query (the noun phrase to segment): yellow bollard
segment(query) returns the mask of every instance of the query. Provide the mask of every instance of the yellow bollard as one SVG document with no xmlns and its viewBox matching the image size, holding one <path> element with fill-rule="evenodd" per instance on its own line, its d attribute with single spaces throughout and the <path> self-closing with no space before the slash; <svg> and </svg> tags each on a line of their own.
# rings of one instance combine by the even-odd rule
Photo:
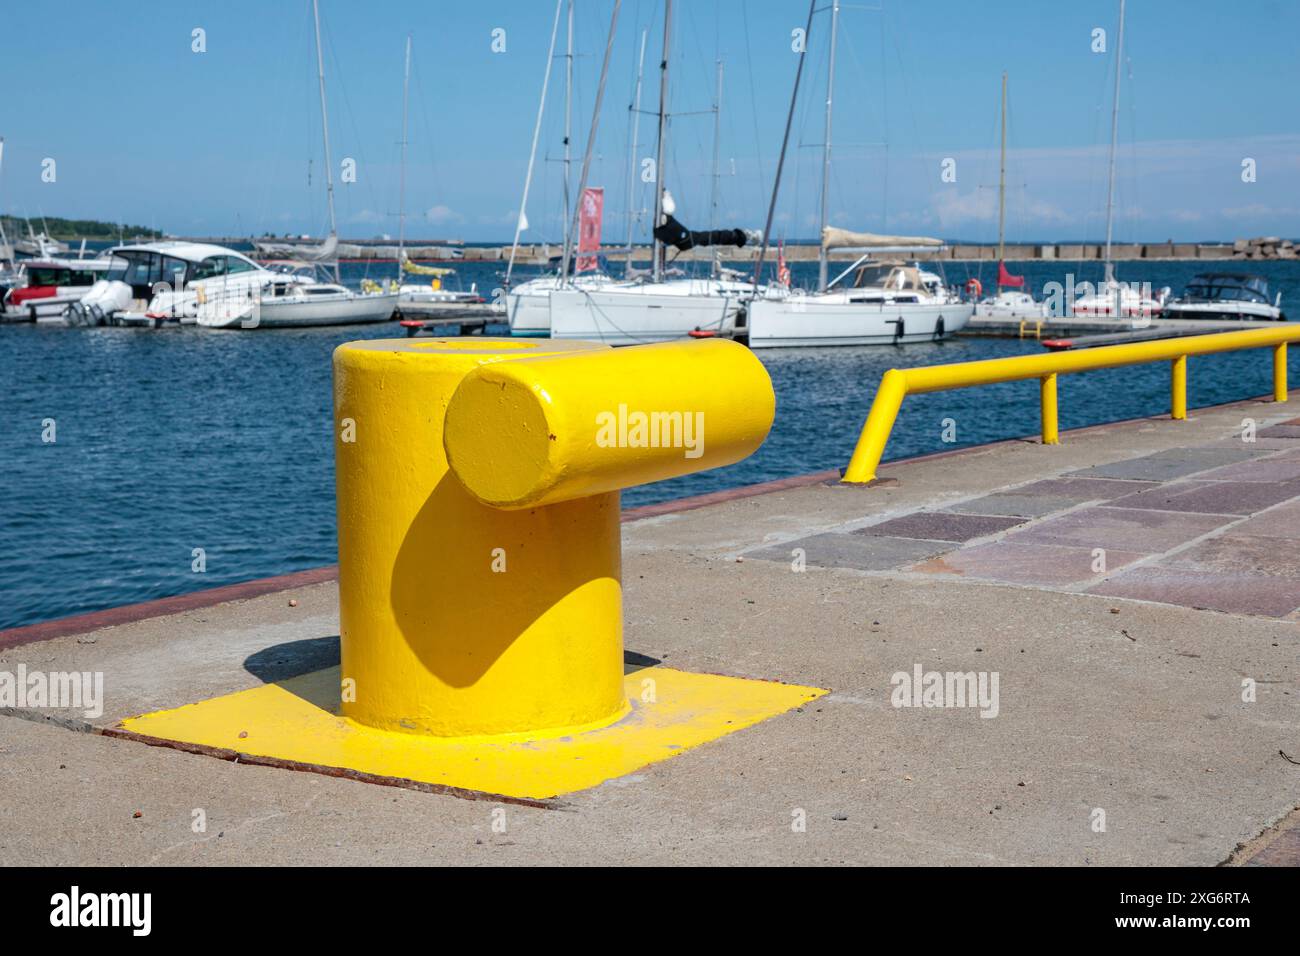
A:
<svg viewBox="0 0 1300 956">
<path fill-rule="evenodd" d="M 1171 360 L 1171 418 L 1175 420 L 1185 420 L 1187 415 L 1187 355 L 1181 355 Z"/>
<path fill-rule="evenodd" d="M 692 342 L 619 350 L 584 342 L 488 340 L 385 340 L 345 344 L 334 353 L 342 680 L 355 682 L 351 700 L 345 690 L 342 714 L 361 724 L 390 731 L 455 738 L 521 734 L 530 739 L 568 735 L 610 724 L 627 712 L 622 661 L 619 488 L 736 461 L 760 445 L 771 424 L 775 403 L 767 373 L 747 349 L 730 342 Z M 618 431 L 620 406 L 626 413 L 683 413 L 680 442 L 645 446 Z M 601 444 L 597 417 L 604 411 L 615 415 L 614 445 Z M 353 421 L 356 441 L 345 441 L 345 421 Z"/>
<path fill-rule="evenodd" d="M 765 439 L 774 417 L 775 401 L 767 371 L 750 350 L 731 341 L 716 339 L 658 344 L 614 350 L 595 356 L 583 353 L 482 366 L 464 378 L 447 408 L 444 443 L 452 471 L 479 501 L 499 508 L 516 509 L 547 505 L 731 464 L 751 455 Z"/>
<path fill-rule="evenodd" d="M 1058 408 L 1057 373 L 1049 373 L 1040 378 L 1041 435 L 1043 445 L 1054 445 L 1059 443 L 1058 428 Z"/>
<path fill-rule="evenodd" d="M 733 462 L 756 448 L 770 428 L 776 401 L 764 367 L 742 346 L 717 340 L 612 350 L 594 342 L 475 338 L 446 340 L 394 339 L 343 344 L 334 353 L 341 664 L 123 721 L 122 732 L 403 787 L 534 801 L 584 789 L 666 759 L 824 696 L 824 689 L 624 662 L 619 501 L 621 487 Z"/>
<path fill-rule="evenodd" d="M 1273 356 L 1274 402 L 1287 402 L 1288 396 L 1287 342 L 1283 342 L 1274 346 Z"/>
<path fill-rule="evenodd" d="M 487 363 L 512 361 L 523 355 L 588 352 L 605 348 L 584 342 L 394 339 L 344 344 L 335 352 L 336 474 L 340 568 L 341 675 L 354 691 L 343 695 L 342 714 L 362 724 L 392 731 L 455 737 L 567 728 L 613 721 L 623 713 L 618 494 L 604 494 L 551 509 L 508 513 L 485 507 L 471 497 L 449 471 L 443 451 L 443 412 L 464 376 Z"/>
</svg>

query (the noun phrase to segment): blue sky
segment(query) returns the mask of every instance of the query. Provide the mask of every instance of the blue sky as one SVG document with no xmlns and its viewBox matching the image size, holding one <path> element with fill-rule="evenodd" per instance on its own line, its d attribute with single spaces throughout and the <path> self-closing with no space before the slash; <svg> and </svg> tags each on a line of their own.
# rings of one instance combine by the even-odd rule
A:
<svg viewBox="0 0 1300 956">
<path fill-rule="evenodd" d="M 0 134 L 6 138 L 0 208 L 9 213 L 125 220 L 188 235 L 322 232 L 326 223 L 310 2 L 303 0 L 206 2 L 67 0 L 57 5 L 12 4 L 5 14 L 6 53 L 0 60 Z M 999 74 L 1010 72 L 1008 240 L 1094 238 L 1102 235 L 1117 2 L 865 0 L 844 5 L 838 39 L 831 222 L 850 228 L 992 241 L 995 235 Z M 334 163 L 356 160 L 357 182 L 338 186 L 340 233 L 358 237 L 396 234 L 403 44 L 414 34 L 407 191 L 408 236 L 508 241 L 516 218 L 555 7 L 552 0 L 377 0 L 369 3 L 321 0 Z M 1126 28 L 1120 130 L 1117 239 L 1133 241 L 1300 234 L 1299 3 L 1131 0 Z M 715 62 L 724 62 L 718 225 L 762 226 L 797 59 L 790 38 L 808 12 L 802 0 L 677 0 L 671 64 L 671 136 L 665 179 L 685 222 L 701 228 L 709 223 Z M 648 31 L 643 109 L 657 106 L 662 2 L 624 0 L 590 183 L 606 187 L 605 241 L 626 239 L 630 104 L 641 32 Z M 829 18 L 819 13 L 814 23 L 775 232 L 787 238 L 815 236 Z M 554 239 L 561 231 L 562 62 L 555 63 L 524 239 Z M 613 0 L 576 0 L 574 158 L 582 157 Z M 637 157 L 653 156 L 654 118 L 643 116 Z M 1092 53 L 1092 30 L 1107 29 L 1108 53 Z M 191 52 L 193 29 L 206 30 L 206 53 Z M 956 183 L 941 182 L 941 163 L 956 159 Z M 44 159 L 56 160 L 56 182 L 41 181 Z M 492 30 L 505 29 L 505 52 L 492 52 Z M 1256 181 L 1242 182 L 1242 161 L 1255 159 Z M 644 188 L 634 191 L 633 211 L 652 202 Z"/>
</svg>

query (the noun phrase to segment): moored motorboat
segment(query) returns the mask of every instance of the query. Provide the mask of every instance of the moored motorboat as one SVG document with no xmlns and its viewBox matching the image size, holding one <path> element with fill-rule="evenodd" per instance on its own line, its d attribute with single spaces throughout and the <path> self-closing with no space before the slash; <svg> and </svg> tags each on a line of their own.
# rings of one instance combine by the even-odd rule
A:
<svg viewBox="0 0 1300 956">
<path fill-rule="evenodd" d="M 1259 275 L 1239 273 L 1204 273 L 1194 276 L 1182 293 L 1164 305 L 1163 314 L 1165 318 L 1192 319 L 1277 321 L 1287 320 L 1280 306 L 1281 293 L 1271 298 L 1267 280 Z"/>
<path fill-rule="evenodd" d="M 19 260 L 13 286 L 4 294 L 3 310 L 0 315 L 7 322 L 57 320 L 68 305 L 81 299 L 110 268 L 110 260 L 104 256 L 92 259 L 50 258 Z"/>
</svg>

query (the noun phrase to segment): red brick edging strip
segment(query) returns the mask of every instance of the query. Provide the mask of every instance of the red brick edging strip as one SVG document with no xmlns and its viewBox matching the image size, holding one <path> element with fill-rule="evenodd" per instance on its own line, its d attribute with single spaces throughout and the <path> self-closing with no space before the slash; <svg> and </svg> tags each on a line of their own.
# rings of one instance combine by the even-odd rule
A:
<svg viewBox="0 0 1300 956">
<path fill-rule="evenodd" d="M 68 617 L 0 631 L 0 650 L 69 635 L 215 605 L 231 601 L 248 599 L 269 593 L 335 580 L 338 567 L 332 565 L 288 574 L 264 578 Z"/>
</svg>

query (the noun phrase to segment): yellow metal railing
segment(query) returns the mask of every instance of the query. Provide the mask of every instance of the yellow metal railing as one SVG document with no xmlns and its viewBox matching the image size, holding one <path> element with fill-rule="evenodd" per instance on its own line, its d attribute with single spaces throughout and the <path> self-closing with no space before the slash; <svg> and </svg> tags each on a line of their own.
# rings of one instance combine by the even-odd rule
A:
<svg viewBox="0 0 1300 956">
<path fill-rule="evenodd" d="M 1190 336 L 1069 351 L 893 370 L 885 372 L 842 482 L 866 483 L 876 479 L 876 472 L 903 401 L 907 395 L 1036 378 L 1040 380 L 1041 432 L 1043 444 L 1058 444 L 1057 375 L 1166 360 L 1171 362 L 1171 418 L 1186 419 L 1188 356 L 1266 347 L 1273 347 L 1274 401 L 1287 401 L 1287 342 L 1300 341 L 1300 323 L 1287 323 L 1279 327 Z"/>
</svg>

